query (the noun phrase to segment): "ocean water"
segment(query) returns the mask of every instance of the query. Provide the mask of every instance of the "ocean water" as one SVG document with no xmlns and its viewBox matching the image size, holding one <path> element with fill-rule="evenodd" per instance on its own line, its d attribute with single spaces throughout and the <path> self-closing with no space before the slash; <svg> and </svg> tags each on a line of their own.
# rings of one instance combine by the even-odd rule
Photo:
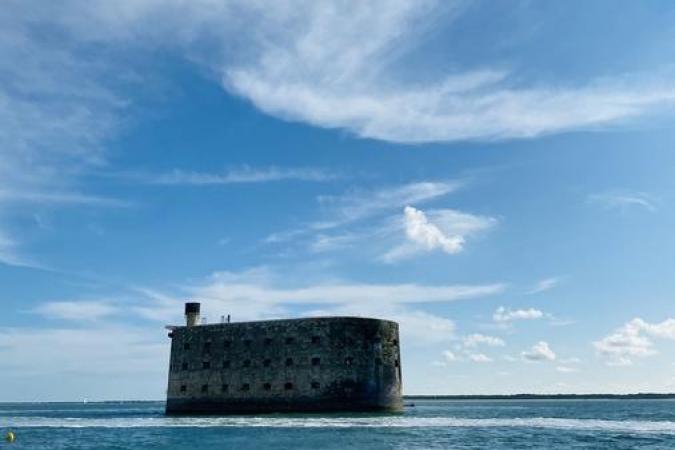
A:
<svg viewBox="0 0 675 450">
<path fill-rule="evenodd" d="M 10 429 L 16 433 L 17 441 L 12 444 L 0 443 L 0 448 L 25 449 L 257 449 L 264 448 L 287 449 L 548 449 L 675 449 L 675 400 L 580 400 L 472 401 L 412 400 L 416 405 L 399 414 L 339 414 L 234 416 L 228 417 L 164 417 L 162 402 L 14 404 L 0 403 L 0 430 L 3 435 Z"/>
</svg>

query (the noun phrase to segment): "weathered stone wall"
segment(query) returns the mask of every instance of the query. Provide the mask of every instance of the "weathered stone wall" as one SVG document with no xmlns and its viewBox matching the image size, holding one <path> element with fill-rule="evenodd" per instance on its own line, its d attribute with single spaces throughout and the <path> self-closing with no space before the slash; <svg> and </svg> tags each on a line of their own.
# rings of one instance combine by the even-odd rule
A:
<svg viewBox="0 0 675 450">
<path fill-rule="evenodd" d="M 167 413 L 230 413 L 280 411 L 375 410 L 395 410 L 401 408 L 401 380 L 398 326 L 395 322 L 360 318 L 337 317 L 264 321 L 179 327 L 173 331 L 167 400 Z"/>
</svg>

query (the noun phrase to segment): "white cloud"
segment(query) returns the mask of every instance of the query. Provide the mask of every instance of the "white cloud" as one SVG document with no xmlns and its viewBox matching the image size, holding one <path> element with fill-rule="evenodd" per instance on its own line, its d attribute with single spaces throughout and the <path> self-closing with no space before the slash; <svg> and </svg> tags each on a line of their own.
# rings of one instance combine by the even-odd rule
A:
<svg viewBox="0 0 675 450">
<path fill-rule="evenodd" d="M 31 311 L 47 318 L 58 319 L 81 321 L 94 321 L 114 315 L 119 312 L 119 308 L 108 301 L 59 301 L 43 303 Z"/>
<path fill-rule="evenodd" d="M 273 182 L 292 180 L 317 182 L 335 180 L 338 176 L 325 170 L 314 168 L 296 168 L 278 167 L 254 168 L 247 166 L 235 169 L 231 169 L 222 173 L 211 173 L 187 171 L 176 169 L 170 172 L 157 174 L 143 173 L 126 173 L 119 176 L 146 183 L 164 185 L 218 185 Z"/>
<path fill-rule="evenodd" d="M 579 364 L 583 361 L 579 358 L 575 357 L 569 357 L 571 358 L 558 359 L 559 363 L 567 365 Z"/>
<path fill-rule="evenodd" d="M 110 64 L 101 55 L 106 52 L 81 52 L 80 44 L 69 38 L 69 32 L 62 32 L 58 18 L 69 13 L 62 11 L 51 14 L 50 8 L 37 8 L 25 2 L 7 2 L 0 13 L 0 115 L 0 206 L 3 206 L 2 223 L 10 224 L 18 215 L 35 213 L 37 208 L 52 204 L 67 205 L 126 206 L 122 201 L 79 192 L 76 180 L 83 172 L 102 165 L 104 160 L 103 144 L 120 126 L 119 114 L 128 109 L 125 99 L 113 91 L 112 84 L 123 85 L 128 69 L 109 70 Z M 3 261 L 16 265 L 39 267 L 20 254 L 19 239 L 13 239 L 14 247 L 9 257 L 7 249 L 0 249 Z M 52 37 L 46 39 L 43 32 L 46 28 L 54 31 Z"/>
<path fill-rule="evenodd" d="M 530 350 L 524 351 L 520 354 L 522 358 L 527 361 L 552 361 L 556 359 L 556 355 L 550 348 L 547 342 L 543 341 L 539 341 L 539 342 L 532 346 Z"/>
<path fill-rule="evenodd" d="M 419 78 L 401 75 L 401 68 L 410 65 L 409 55 L 439 23 L 452 28 L 454 19 L 463 13 L 466 2 L 395 0 L 328 2 L 279 1 L 271 5 L 265 2 L 236 0 L 220 3 L 205 0 L 127 1 L 112 4 L 67 2 L 59 8 L 46 8 L 30 18 L 64 28 L 85 42 L 133 45 L 142 49 L 162 47 L 172 49 L 222 75 L 222 85 L 229 91 L 248 99 L 261 110 L 279 117 L 329 128 L 344 128 L 361 136 L 399 142 L 419 142 L 526 137 L 617 123 L 672 105 L 675 97 L 669 75 L 652 70 L 649 74 L 627 75 L 556 84 L 538 80 L 524 81 L 516 66 L 510 71 L 489 64 L 437 74 L 421 73 Z M 23 17 L 18 10 L 8 17 Z"/>
<path fill-rule="evenodd" d="M 279 244 L 297 240 L 306 245 L 309 251 L 316 253 L 343 249 L 354 245 L 368 243 L 372 245 L 360 245 L 361 249 L 386 240 L 403 228 L 403 224 L 393 218 L 375 227 L 367 223 L 364 230 L 361 222 L 375 218 L 379 220 L 393 210 L 401 208 L 412 201 L 421 203 L 442 197 L 458 189 L 462 184 L 457 181 L 446 181 L 442 182 L 420 181 L 368 190 L 352 190 L 341 195 L 329 195 L 319 196 L 318 201 L 324 217 L 320 219 L 292 230 L 272 233 L 264 239 L 265 244 Z M 330 232 L 340 227 L 351 228 L 348 232 Z M 361 224 L 361 229 L 354 230 L 354 224 Z"/>
<path fill-rule="evenodd" d="M 500 338 L 481 334 L 470 334 L 472 335 L 465 336 L 462 341 L 465 347 L 475 347 L 481 344 L 483 344 L 494 347 L 499 346 L 504 346 L 505 344 L 504 340 Z"/>
<path fill-rule="evenodd" d="M 385 187 L 377 190 L 366 191 L 358 190 L 350 192 L 340 196 L 322 196 L 318 198 L 322 207 L 327 208 L 332 217 L 327 221 L 315 224 L 314 228 L 319 229 L 329 228 L 336 225 L 347 223 L 370 217 L 374 215 L 403 207 L 411 203 L 420 203 L 444 196 L 457 190 L 462 184 L 457 181 L 434 182 L 425 181 Z"/>
<path fill-rule="evenodd" d="M 537 80 L 525 84 L 519 74 L 493 67 L 475 67 L 436 76 L 424 72 L 419 79 L 401 76 L 400 67 L 409 67 L 408 52 L 423 43 L 424 30 L 436 28 L 440 22 L 451 27 L 454 19 L 462 14 L 464 2 L 397 0 L 314 2 L 282 1 L 277 2 L 196 0 L 81 2 L 72 0 L 36 9 L 28 2 L 9 2 L 0 16 L 0 176 L 1 188 L 13 192 L 74 192 L 73 180 L 84 170 L 105 162 L 105 141 L 119 130 L 130 103 L 120 86 L 142 77 L 112 59 L 119 49 L 144 56 L 146 51 L 167 50 L 221 75 L 224 88 L 246 98 L 262 110 L 281 118 L 301 121 L 323 127 L 348 129 L 360 136 L 399 142 L 423 142 L 522 137 L 615 123 L 673 105 L 675 94 L 670 76 L 623 75 L 613 79 L 597 79 L 575 85 L 547 85 Z M 273 170 L 221 175 L 179 172 L 166 176 L 165 183 L 196 183 L 249 182 L 285 178 L 320 179 L 325 175 L 308 171 L 289 173 Z M 36 30 L 51 29 L 59 39 L 46 39 Z M 112 51 L 89 52 L 92 45 Z M 644 199 L 627 201 L 647 206 Z M 403 204 L 417 203 L 413 196 Z"/>
<path fill-rule="evenodd" d="M 314 253 L 320 253 L 339 249 L 343 249 L 348 247 L 352 247 L 355 242 L 361 239 L 362 236 L 356 234 L 350 233 L 330 235 L 319 233 L 309 245 L 310 250 Z"/>
<path fill-rule="evenodd" d="M 18 254 L 16 250 L 17 245 L 15 241 L 8 236 L 0 229 L 0 263 L 7 265 L 20 267 L 29 265 L 31 264 Z"/>
<path fill-rule="evenodd" d="M 453 362 L 457 360 L 458 359 L 456 355 L 451 351 L 450 350 L 447 350 L 443 351 L 443 356 L 446 362 Z"/>
<path fill-rule="evenodd" d="M 302 9 L 303 26 L 284 25 L 282 38 L 268 40 L 261 46 L 259 56 L 245 64 L 224 66 L 224 86 L 229 90 L 249 99 L 263 111 L 284 118 L 330 128 L 345 128 L 361 136 L 397 142 L 419 142 L 526 137 L 612 123 L 645 114 L 662 106 L 671 105 L 675 99 L 675 92 L 667 78 L 654 82 L 639 79 L 598 79 L 576 86 L 548 86 L 536 82 L 529 86 L 515 85 L 518 74 L 489 67 L 446 74 L 434 82 L 404 82 L 396 78 L 398 64 L 405 64 L 405 53 L 391 53 L 403 41 L 413 42 L 417 37 L 414 31 L 437 15 L 440 2 L 397 1 L 393 2 L 363 2 L 330 3 Z M 458 2 L 444 2 L 445 7 L 453 8 Z M 366 46 L 361 37 L 366 34 L 370 37 Z M 300 17 L 283 17 L 290 23 Z"/>
<path fill-rule="evenodd" d="M 57 374 L 85 374 L 102 376 L 131 373 L 147 375 L 165 371 L 169 347 L 165 339 L 166 334 L 146 329 L 105 325 L 94 328 L 0 328 L 0 357 L 3 362 L 3 373 L 8 374 L 34 375 Z"/>
<path fill-rule="evenodd" d="M 204 316 L 211 322 L 219 320 L 220 316 L 230 314 L 235 321 L 285 317 L 289 315 L 347 315 L 384 318 L 396 321 L 400 324 L 402 335 L 410 346 L 446 342 L 454 339 L 455 324 L 452 320 L 425 311 L 420 304 L 431 302 L 449 302 L 498 294 L 503 290 L 503 284 L 464 286 L 459 285 L 431 286 L 412 284 L 367 284 L 343 282 L 307 282 L 303 285 L 287 286 L 282 275 L 263 269 L 237 273 L 219 273 L 201 283 L 183 288 L 184 297 L 200 299 Z M 155 290 L 138 290 L 151 300 L 132 309 L 145 318 L 166 322 L 182 322 L 182 299 L 164 295 Z"/>
<path fill-rule="evenodd" d="M 488 363 L 493 361 L 492 358 L 491 358 L 486 355 L 482 353 L 470 353 L 472 354 L 468 354 L 469 359 L 474 362 L 481 363 Z"/>
<path fill-rule="evenodd" d="M 645 209 L 648 211 L 652 212 L 656 211 L 656 203 L 648 194 L 640 192 L 634 192 L 624 191 L 622 192 L 608 192 L 590 195 L 589 194 L 588 200 L 589 202 L 599 204 L 611 209 L 627 210 L 628 208 L 637 207 Z"/>
<path fill-rule="evenodd" d="M 500 306 L 493 315 L 493 321 L 500 323 L 506 323 L 518 320 L 532 320 L 539 319 L 545 316 L 542 311 L 533 308 L 525 309 L 511 310 L 504 307 Z"/>
<path fill-rule="evenodd" d="M 640 318 L 635 318 L 628 322 L 611 334 L 593 343 L 594 346 L 600 354 L 608 358 L 608 365 L 620 366 L 631 365 L 633 357 L 642 357 L 654 355 L 658 352 L 653 348 L 654 344 L 651 338 L 655 338 L 675 340 L 675 319 L 670 318 L 660 323 L 649 323 Z"/>
<path fill-rule="evenodd" d="M 504 285 L 500 284 L 478 285 L 449 285 L 433 286 L 413 284 L 382 284 L 352 283 L 322 283 L 297 287 L 282 288 L 239 280 L 230 273 L 215 274 L 212 282 L 206 285 L 194 287 L 194 293 L 199 297 L 235 301 L 239 299 L 245 299 L 249 301 L 269 303 L 303 304 L 360 303 L 367 302 L 379 304 L 446 302 L 497 294 L 503 291 Z"/>
<path fill-rule="evenodd" d="M 129 202 L 122 200 L 113 198 L 89 195 L 73 192 L 62 192 L 18 191 L 6 189 L 0 189 L 0 203 L 22 203 L 45 204 L 74 205 L 84 205 L 108 207 L 127 207 L 131 205 Z"/>
<path fill-rule="evenodd" d="M 551 277 L 549 278 L 543 279 L 539 281 L 530 289 L 525 293 L 530 294 L 535 294 L 547 291 L 556 287 L 561 281 L 559 277 Z"/>
<path fill-rule="evenodd" d="M 574 367 L 564 366 L 557 366 L 556 369 L 558 372 L 565 373 L 571 373 L 578 372 L 578 369 Z"/>
<path fill-rule="evenodd" d="M 382 256 L 384 262 L 395 262 L 415 255 L 424 252 L 439 250 L 449 254 L 454 254 L 463 250 L 466 239 L 493 226 L 496 222 L 494 218 L 477 216 L 462 212 L 448 209 L 430 211 L 428 216 L 422 211 L 408 205 L 404 209 L 404 229 L 407 242 L 399 245 L 390 250 Z"/>
</svg>

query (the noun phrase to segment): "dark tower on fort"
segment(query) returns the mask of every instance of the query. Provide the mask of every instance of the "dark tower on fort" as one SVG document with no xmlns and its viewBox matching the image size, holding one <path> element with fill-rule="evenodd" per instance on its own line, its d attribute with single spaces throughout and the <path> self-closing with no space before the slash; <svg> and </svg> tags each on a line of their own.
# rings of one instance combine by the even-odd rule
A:
<svg viewBox="0 0 675 450">
<path fill-rule="evenodd" d="M 399 410 L 401 406 L 401 374 L 398 323 L 371 318 L 341 317 L 308 318 L 199 325 L 200 303 L 185 303 L 186 326 L 169 327 L 172 341 L 166 409 L 167 414 L 222 414 L 297 411 L 354 411 Z"/>
</svg>

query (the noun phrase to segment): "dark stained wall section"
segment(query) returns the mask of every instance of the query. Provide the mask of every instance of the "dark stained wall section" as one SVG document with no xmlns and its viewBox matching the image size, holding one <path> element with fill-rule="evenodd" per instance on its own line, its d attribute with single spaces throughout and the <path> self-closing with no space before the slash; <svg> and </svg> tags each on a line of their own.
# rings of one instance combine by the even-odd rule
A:
<svg viewBox="0 0 675 450">
<path fill-rule="evenodd" d="M 167 414 L 216 414 L 297 411 L 332 411 L 399 410 L 401 406 L 401 378 L 398 323 L 374 319 L 346 317 L 322 318 L 294 319 L 178 327 L 172 331 L 172 342 L 166 410 Z"/>
</svg>

